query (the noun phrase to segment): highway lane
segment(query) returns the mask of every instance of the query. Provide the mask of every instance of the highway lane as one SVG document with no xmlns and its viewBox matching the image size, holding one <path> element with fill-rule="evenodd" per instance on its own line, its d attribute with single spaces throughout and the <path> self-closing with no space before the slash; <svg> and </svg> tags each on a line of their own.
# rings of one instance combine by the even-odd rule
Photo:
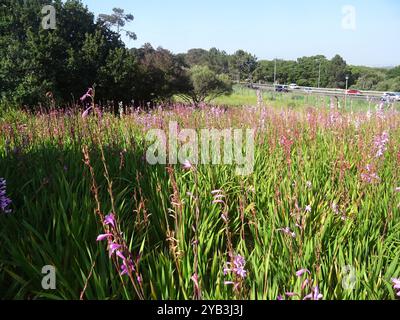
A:
<svg viewBox="0 0 400 320">
<path fill-rule="evenodd" d="M 297 93 L 303 95 L 311 95 L 344 98 L 365 100 L 367 101 L 380 102 L 384 92 L 374 91 L 361 91 L 361 94 L 347 94 L 345 89 L 340 89 L 322 88 L 308 87 L 299 87 L 296 89 L 289 89 L 289 93 L 295 94 Z M 257 89 L 267 91 L 275 92 L 275 86 L 272 85 L 258 84 L 255 83 L 251 85 L 247 83 L 241 83 L 241 85 L 257 90 Z"/>
</svg>

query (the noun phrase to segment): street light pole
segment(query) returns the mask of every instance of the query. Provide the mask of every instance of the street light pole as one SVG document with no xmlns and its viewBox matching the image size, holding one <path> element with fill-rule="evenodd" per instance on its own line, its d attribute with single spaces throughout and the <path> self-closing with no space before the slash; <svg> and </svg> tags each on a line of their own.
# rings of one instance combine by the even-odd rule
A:
<svg viewBox="0 0 400 320">
<path fill-rule="evenodd" d="M 274 72 L 274 86 L 276 84 L 276 80 L 277 66 L 277 60 L 275 57 Z"/>
<path fill-rule="evenodd" d="M 319 71 L 318 84 L 318 88 L 320 88 L 321 74 L 321 58 L 319 61 Z"/>
</svg>

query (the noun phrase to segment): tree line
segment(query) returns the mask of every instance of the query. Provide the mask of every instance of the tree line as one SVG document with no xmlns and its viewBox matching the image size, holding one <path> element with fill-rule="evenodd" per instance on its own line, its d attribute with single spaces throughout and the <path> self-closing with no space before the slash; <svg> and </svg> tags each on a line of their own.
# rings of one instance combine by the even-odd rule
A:
<svg viewBox="0 0 400 320">
<path fill-rule="evenodd" d="M 114 104 L 120 102 L 141 105 L 162 100 L 169 100 L 176 95 L 195 103 L 200 103 L 208 98 L 232 92 L 232 81 L 274 82 L 287 83 L 295 82 L 299 85 L 345 87 L 344 76 L 349 75 L 349 85 L 364 89 L 378 89 L 390 91 L 400 91 L 400 67 L 391 70 L 350 66 L 338 55 L 329 61 L 325 56 L 304 57 L 294 61 L 278 60 L 274 61 L 260 60 L 250 53 L 240 50 L 232 54 L 213 48 L 209 50 L 199 49 L 192 49 L 182 54 L 175 54 L 164 48 L 153 48 L 149 43 L 139 48 L 128 49 L 121 39 L 122 32 L 132 39 L 136 39 L 136 34 L 124 28 L 127 22 L 133 21 L 133 15 L 124 13 L 122 9 L 115 8 L 112 14 L 103 14 L 96 18 L 80 0 L 0 0 L 0 97 L 2 104 L 21 106 L 48 106 L 55 102 L 59 105 L 66 104 L 75 104 L 88 87 L 96 86 L 96 100 L 102 103 Z M 41 8 L 50 3 L 56 10 L 57 27 L 53 30 L 43 29 L 41 25 Z"/>
</svg>

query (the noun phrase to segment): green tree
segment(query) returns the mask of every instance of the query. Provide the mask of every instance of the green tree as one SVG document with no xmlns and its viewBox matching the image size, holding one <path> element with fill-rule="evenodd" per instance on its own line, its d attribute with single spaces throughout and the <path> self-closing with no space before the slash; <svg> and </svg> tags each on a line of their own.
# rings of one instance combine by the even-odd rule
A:
<svg viewBox="0 0 400 320">
<path fill-rule="evenodd" d="M 182 97 L 188 101 L 192 101 L 196 105 L 205 101 L 214 99 L 219 96 L 228 94 L 232 93 L 232 83 L 227 75 L 218 75 L 214 72 L 207 66 L 195 66 L 190 69 L 189 73 L 190 77 L 190 85 L 189 89 L 187 93 L 181 94 L 181 98 Z"/>
<path fill-rule="evenodd" d="M 266 82 L 273 83 L 274 79 L 274 61 L 262 60 L 260 61 L 259 61 L 253 75 L 253 80 L 256 82 Z"/>
<path fill-rule="evenodd" d="M 125 35 L 132 40 L 136 40 L 137 38 L 136 34 L 133 32 L 123 29 L 123 28 L 126 24 L 131 22 L 134 20 L 134 16 L 131 14 L 125 14 L 124 9 L 118 8 L 113 8 L 113 12 L 111 15 L 105 14 L 100 14 L 98 18 L 99 23 L 105 25 L 110 28 L 111 27 L 115 27 L 117 28 L 117 32 L 119 35 L 121 31 L 123 31 L 127 34 Z"/>
<path fill-rule="evenodd" d="M 377 68 L 373 68 L 361 66 L 351 66 L 351 71 L 354 79 L 356 80 L 352 88 L 362 90 L 376 90 L 378 84 L 386 79 L 386 70 Z"/>
<path fill-rule="evenodd" d="M 400 77 L 395 77 L 397 78 L 390 78 L 378 83 L 376 87 L 376 90 L 381 91 L 396 92 L 400 92 Z"/>
<path fill-rule="evenodd" d="M 100 100 L 106 100 L 111 98 L 117 102 L 130 103 L 138 94 L 137 85 L 140 80 L 139 73 L 139 65 L 136 58 L 126 48 L 118 48 L 113 50 L 108 54 L 104 65 L 100 67 L 99 72 L 98 88 L 97 89 L 98 95 L 97 95 Z M 114 105 L 116 113 L 116 102 Z"/>
<path fill-rule="evenodd" d="M 58 104 L 67 103 L 81 95 L 83 91 L 97 81 L 99 68 L 105 63 L 108 53 L 123 46 L 117 34 L 108 29 L 104 26 L 94 23 L 94 16 L 79 0 L 55 1 L 40 0 L 12 1 L 6 0 L 8 8 L 0 25 L 0 83 L 2 99 L 9 101 L 17 105 L 28 105 L 33 106 L 39 103 L 44 104 L 49 103 L 45 93 L 51 91 Z M 54 5 L 57 13 L 57 28 L 53 30 L 44 30 L 41 26 L 41 8 L 48 4 Z"/>
<path fill-rule="evenodd" d="M 208 53 L 207 58 L 207 64 L 211 70 L 218 74 L 228 74 L 229 72 L 229 56 L 225 51 L 221 51 L 216 48 L 211 48 Z"/>
<path fill-rule="evenodd" d="M 197 65 L 208 65 L 208 51 L 203 49 L 199 49 L 197 48 L 195 49 L 190 49 L 184 56 L 185 61 L 187 65 L 191 67 Z"/>
<path fill-rule="evenodd" d="M 142 103 L 146 103 L 154 100 L 169 99 L 175 94 L 187 91 L 189 88 L 189 77 L 180 58 L 174 55 L 170 51 L 160 47 L 155 49 L 149 44 L 145 44 L 141 49 L 132 49 L 131 52 L 137 59 L 139 63 L 140 80 L 137 84 L 137 91 L 136 99 Z"/>
<path fill-rule="evenodd" d="M 348 68 L 346 61 L 339 55 L 335 55 L 329 63 L 327 70 L 328 78 L 328 86 L 335 88 L 345 88 L 346 84 L 346 76 L 349 76 L 349 80 L 348 85 L 349 87 L 353 84 L 355 79 L 352 75 L 350 68 Z"/>
<path fill-rule="evenodd" d="M 248 79 L 252 80 L 253 73 L 257 66 L 257 58 L 253 55 L 242 50 L 238 50 L 230 58 L 229 64 L 230 74 L 232 78 L 237 79 L 242 81 Z"/>
<path fill-rule="evenodd" d="M 299 85 L 303 86 L 307 86 L 318 87 L 318 82 L 322 88 L 328 84 L 328 78 L 326 73 L 328 65 L 328 61 L 325 56 L 321 55 L 315 56 L 298 58 L 297 63 L 295 68 L 295 72 L 294 81 Z"/>
<path fill-rule="evenodd" d="M 390 79 L 398 77 L 400 77 L 400 66 L 397 66 L 397 67 L 390 69 L 387 73 L 388 78 Z"/>
</svg>

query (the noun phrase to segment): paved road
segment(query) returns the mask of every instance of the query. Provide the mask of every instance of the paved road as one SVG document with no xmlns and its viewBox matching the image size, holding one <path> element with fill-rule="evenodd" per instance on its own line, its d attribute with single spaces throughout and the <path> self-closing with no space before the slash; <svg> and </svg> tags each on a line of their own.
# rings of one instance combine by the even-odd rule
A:
<svg viewBox="0 0 400 320">
<path fill-rule="evenodd" d="M 289 89 L 289 92 L 293 93 L 297 93 L 305 95 L 329 96 L 336 97 L 346 97 L 353 99 L 359 99 L 363 100 L 379 102 L 384 92 L 374 91 L 361 91 L 361 95 L 346 94 L 346 90 L 342 89 L 317 88 L 304 87 L 300 87 L 297 89 Z M 275 92 L 275 87 L 271 85 L 257 84 L 252 84 L 252 88 L 261 90 Z M 249 84 L 242 83 L 242 85 L 249 87 Z M 308 91 L 305 91 L 306 88 L 312 89 Z"/>
</svg>

